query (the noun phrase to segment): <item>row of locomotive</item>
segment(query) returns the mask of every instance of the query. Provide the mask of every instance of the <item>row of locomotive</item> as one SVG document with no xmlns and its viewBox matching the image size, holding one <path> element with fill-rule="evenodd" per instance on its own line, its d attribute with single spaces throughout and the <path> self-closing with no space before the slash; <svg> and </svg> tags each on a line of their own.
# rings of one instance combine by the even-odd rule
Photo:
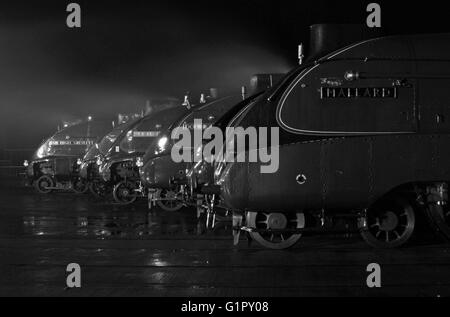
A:
<svg viewBox="0 0 450 317">
<path fill-rule="evenodd" d="M 228 217 L 232 219 L 235 242 L 239 241 L 241 233 L 269 248 L 280 249 L 291 247 L 306 233 L 335 232 L 343 222 L 345 230 L 357 230 L 371 246 L 389 248 L 401 246 L 410 240 L 420 219 L 428 219 L 431 227 L 445 238 L 450 239 L 450 215 L 448 194 L 450 146 L 450 34 L 392 36 L 356 41 L 348 46 L 339 41 L 312 51 L 306 61 L 277 81 L 271 76 L 263 91 L 247 97 L 245 91 L 235 95 L 207 100 L 199 106 L 188 109 L 181 107 L 166 110 L 119 126 L 97 142 L 66 178 L 73 184 L 81 179 L 99 196 L 111 191 L 116 202 L 124 204 L 132 203 L 139 197 L 147 197 L 150 207 L 157 204 L 164 209 L 174 211 L 186 205 L 196 207 L 199 216 L 206 215 L 207 227 L 213 227 L 218 218 Z M 175 142 L 171 137 L 173 130 L 182 126 L 195 131 L 196 118 L 205 123 L 200 129 L 214 126 L 224 131 L 228 128 L 278 128 L 280 143 L 267 145 L 265 150 L 278 152 L 278 167 L 274 173 L 261 173 L 264 162 L 212 161 L 204 158 L 194 163 L 175 163 L 172 154 Z M 58 172 L 46 173 L 57 158 L 50 157 L 32 161 L 28 169 L 43 192 L 53 189 Z M 249 142 L 245 149 L 245 156 L 262 149 L 262 144 Z M 321 41 L 327 42 L 326 28 L 314 28 Z M 191 156 L 203 148 L 190 148 Z M 321 47 L 313 39 L 311 47 Z M 74 166 L 74 159 L 70 159 L 67 166 Z M 224 145 L 230 141 L 225 133 Z"/>
</svg>

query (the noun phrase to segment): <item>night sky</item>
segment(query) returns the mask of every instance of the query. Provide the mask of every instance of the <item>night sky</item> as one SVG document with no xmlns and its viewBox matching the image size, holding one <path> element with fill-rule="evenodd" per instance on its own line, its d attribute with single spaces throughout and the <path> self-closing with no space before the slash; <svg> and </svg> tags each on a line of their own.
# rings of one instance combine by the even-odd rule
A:
<svg viewBox="0 0 450 317">
<path fill-rule="evenodd" d="M 90 114 L 98 118 L 112 118 L 116 112 L 133 112 L 143 108 L 147 99 L 182 98 L 186 91 L 191 91 L 194 97 L 211 87 L 217 87 L 224 92 L 239 92 L 240 85 L 248 85 L 251 74 L 267 72 L 286 72 L 296 65 L 297 44 L 308 41 L 309 25 L 316 23 L 364 23 L 367 15 L 365 8 L 370 1 L 292 1 L 284 0 L 196 1 L 90 1 L 75 1 L 82 7 L 82 29 L 69 29 L 66 25 L 66 5 L 73 1 L 17 1 L 0 4 L 0 107 L 1 129 L 0 148 L 34 148 L 42 138 L 53 133 L 62 121 L 86 117 Z M 437 3 L 427 1 L 428 5 L 396 1 L 378 1 L 382 6 L 382 24 L 388 34 L 401 33 L 449 32 L 447 12 Z"/>
</svg>

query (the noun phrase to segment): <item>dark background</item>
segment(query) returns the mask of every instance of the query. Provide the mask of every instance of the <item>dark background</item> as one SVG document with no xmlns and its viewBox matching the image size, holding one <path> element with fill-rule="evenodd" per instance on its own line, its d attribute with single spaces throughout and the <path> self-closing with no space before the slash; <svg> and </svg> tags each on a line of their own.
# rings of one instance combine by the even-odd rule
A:
<svg viewBox="0 0 450 317">
<path fill-rule="evenodd" d="M 239 86 L 248 84 L 251 74 L 265 72 L 286 72 L 297 64 L 297 44 L 308 41 L 309 25 L 317 23 L 365 23 L 367 1 L 286 1 L 249 0 L 133 1 L 90 1 L 77 1 L 82 7 L 82 29 L 69 29 L 66 25 L 66 5 L 72 1 L 14 1 L 0 4 L 0 148 L 35 148 L 42 138 L 53 133 L 62 121 L 92 116 L 111 119 L 115 113 L 139 111 L 148 99 L 181 98 L 187 90 L 192 91 L 194 97 L 211 87 L 217 87 L 224 92 L 239 91 Z M 378 1 L 382 7 L 382 24 L 387 34 L 406 33 L 445 32 L 449 31 L 447 6 L 439 2 Z"/>
</svg>

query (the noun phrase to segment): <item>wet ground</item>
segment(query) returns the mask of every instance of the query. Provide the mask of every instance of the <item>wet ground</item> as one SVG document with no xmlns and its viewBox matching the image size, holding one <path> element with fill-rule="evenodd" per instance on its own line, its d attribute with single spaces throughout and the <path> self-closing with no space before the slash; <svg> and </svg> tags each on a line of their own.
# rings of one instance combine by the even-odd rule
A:
<svg viewBox="0 0 450 317">
<path fill-rule="evenodd" d="M 145 201 L 130 207 L 120 207 L 93 199 L 88 195 L 78 196 L 65 193 L 42 196 L 9 180 L 0 179 L 0 295 L 63 296 L 297 296 L 356 296 L 375 295 L 450 296 L 450 248 L 432 239 L 397 250 L 382 251 L 370 249 L 357 237 L 306 237 L 294 249 L 287 251 L 266 250 L 254 245 L 249 246 L 243 239 L 238 247 L 233 247 L 230 230 L 225 224 L 210 234 L 200 234 L 193 210 L 186 209 L 180 212 L 170 213 L 159 210 L 147 211 Z M 82 287 L 78 289 L 66 289 L 66 266 L 70 263 L 79 263 L 82 271 Z M 382 288 L 369 289 L 366 284 L 368 263 L 380 263 Z"/>
</svg>

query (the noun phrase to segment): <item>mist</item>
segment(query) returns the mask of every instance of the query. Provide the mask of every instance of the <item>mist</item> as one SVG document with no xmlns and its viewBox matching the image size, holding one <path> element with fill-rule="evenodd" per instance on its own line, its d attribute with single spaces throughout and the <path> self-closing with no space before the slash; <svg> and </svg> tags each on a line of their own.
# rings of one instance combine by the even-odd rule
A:
<svg viewBox="0 0 450 317">
<path fill-rule="evenodd" d="M 181 99 L 188 90 L 194 99 L 212 87 L 218 88 L 221 94 L 239 94 L 241 85 L 248 85 L 251 76 L 256 73 L 273 72 L 287 72 L 292 66 L 289 61 L 280 51 L 261 41 L 261 31 L 267 35 L 269 30 L 241 27 L 233 20 L 221 15 L 213 19 L 196 19 L 176 7 L 154 6 L 150 14 L 142 15 L 138 7 L 119 13 L 115 7 L 104 10 L 82 4 L 83 20 L 81 30 L 68 29 L 65 25 L 66 14 L 63 5 L 48 11 L 43 19 L 23 19 L 23 24 L 6 20 L 1 21 L 0 37 L 0 115 L 3 119 L 0 130 L 2 146 L 6 148 L 33 148 L 45 137 L 53 133 L 62 122 L 86 118 L 90 115 L 100 119 L 111 120 L 119 113 L 141 112 L 147 100 Z M 118 25 L 117 16 L 123 17 Z"/>
</svg>

